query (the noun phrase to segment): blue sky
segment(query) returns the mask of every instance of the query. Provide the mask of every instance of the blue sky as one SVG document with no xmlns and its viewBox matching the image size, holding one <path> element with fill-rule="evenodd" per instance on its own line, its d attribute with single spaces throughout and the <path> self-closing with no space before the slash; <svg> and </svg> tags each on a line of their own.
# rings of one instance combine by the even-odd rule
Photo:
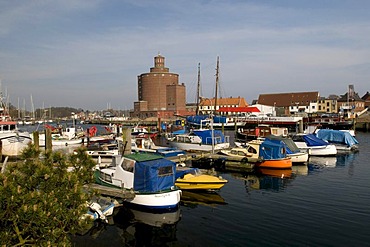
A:
<svg viewBox="0 0 370 247">
<path fill-rule="evenodd" d="M 148 72 L 153 65 L 153 58 L 160 52 L 166 59 L 166 65 L 172 72 L 180 75 L 180 83 L 187 85 L 187 102 L 195 102 L 198 63 L 201 63 L 201 74 L 202 96 L 210 97 L 214 96 L 216 59 L 220 56 L 220 96 L 225 97 L 244 97 L 249 103 L 263 93 L 318 91 L 321 96 L 346 93 L 349 84 L 353 84 L 360 97 L 370 90 L 370 0 L 322 0 L 318 1 L 294 0 L 238 0 L 223 1 L 189 0 L 143 0 L 36 0 L 32 1 L 16 0 L 0 0 L 0 74 L 3 92 L 7 94 L 11 103 L 22 108 L 25 103 L 29 110 L 31 94 L 35 108 L 54 106 L 68 106 L 90 110 L 103 110 L 109 106 L 115 109 L 131 109 L 137 99 L 137 75 Z"/>
</svg>

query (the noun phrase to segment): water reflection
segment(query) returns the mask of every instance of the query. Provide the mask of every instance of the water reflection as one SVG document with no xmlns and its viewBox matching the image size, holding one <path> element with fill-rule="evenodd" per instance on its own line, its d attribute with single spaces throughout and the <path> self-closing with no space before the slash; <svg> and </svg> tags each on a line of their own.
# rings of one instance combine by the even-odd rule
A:
<svg viewBox="0 0 370 247">
<path fill-rule="evenodd" d="M 108 224 L 101 222 L 94 222 L 94 225 L 86 233 L 80 234 L 84 236 L 75 236 L 71 239 L 76 246 L 90 246 L 100 243 L 110 244 L 110 246 L 167 246 L 172 242 L 176 242 L 176 227 L 181 218 L 181 211 L 180 209 L 164 212 L 151 212 L 143 211 L 126 207 L 120 207 L 115 209 L 113 216 L 108 218 L 109 220 Z M 110 239 L 106 239 L 108 235 Z"/>
<path fill-rule="evenodd" d="M 356 153 L 350 152 L 351 153 L 340 154 L 336 156 L 332 157 L 318 157 L 312 156 L 309 158 L 309 162 L 308 165 L 309 171 L 318 171 L 323 170 L 326 168 L 331 168 L 348 166 L 348 173 L 351 177 L 354 174 L 355 162 L 356 157 L 360 154 L 357 151 Z"/>
<path fill-rule="evenodd" d="M 125 245 L 130 246 L 168 246 L 172 242 L 176 242 L 176 228 L 181 216 L 180 209 L 175 211 L 159 213 L 142 211 L 134 209 L 122 208 L 114 217 L 115 226 L 122 230 L 119 232 L 120 238 Z"/>
<path fill-rule="evenodd" d="M 293 179 L 294 177 L 291 169 L 266 169 L 260 170 L 260 169 L 253 173 L 247 174 L 233 173 L 233 175 L 236 179 L 240 179 L 244 181 L 245 187 L 248 194 L 253 190 L 269 190 L 277 192 L 285 190 L 285 189 Z"/>
<path fill-rule="evenodd" d="M 181 205 L 189 207 L 197 207 L 198 205 L 209 206 L 223 205 L 227 204 L 223 198 L 216 192 L 210 192 L 190 191 L 184 191 L 186 190 L 182 191 L 181 201 Z"/>
<path fill-rule="evenodd" d="M 259 174 L 267 176 L 282 178 L 288 178 L 292 176 L 292 169 L 276 169 L 262 168 L 258 168 L 260 169 L 256 169 L 257 174 Z"/>
<path fill-rule="evenodd" d="M 335 167 L 337 162 L 337 156 L 327 157 L 310 156 L 309 159 L 308 164 L 311 168 L 315 169 L 314 168 Z"/>
<path fill-rule="evenodd" d="M 292 165 L 292 170 L 293 174 L 301 176 L 307 176 L 308 174 L 308 166 L 306 165 L 294 165 L 293 167 Z"/>
</svg>

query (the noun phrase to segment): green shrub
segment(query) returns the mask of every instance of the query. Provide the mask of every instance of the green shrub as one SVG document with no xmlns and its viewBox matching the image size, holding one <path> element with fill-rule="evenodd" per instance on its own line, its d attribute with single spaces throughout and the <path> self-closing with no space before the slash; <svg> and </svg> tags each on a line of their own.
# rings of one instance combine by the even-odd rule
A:
<svg viewBox="0 0 370 247">
<path fill-rule="evenodd" d="M 68 235 L 76 232 L 83 223 L 80 218 L 87 211 L 86 202 L 90 200 L 93 195 L 92 191 L 88 191 L 84 186 L 93 182 L 93 169 L 95 162 L 88 156 L 83 148 L 79 148 L 75 154 L 66 155 L 59 152 L 46 152 L 42 153 L 35 148 L 32 144 L 23 153 L 21 161 L 7 165 L 5 172 L 0 175 L 0 245 L 5 246 L 22 246 L 26 245 L 47 246 L 67 246 L 71 245 Z"/>
</svg>

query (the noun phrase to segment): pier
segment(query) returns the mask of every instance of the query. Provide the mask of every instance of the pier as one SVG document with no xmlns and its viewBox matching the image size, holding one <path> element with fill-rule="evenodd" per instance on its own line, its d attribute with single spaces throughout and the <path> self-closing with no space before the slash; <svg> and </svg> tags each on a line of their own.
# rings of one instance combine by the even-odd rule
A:
<svg viewBox="0 0 370 247">
<path fill-rule="evenodd" d="M 87 188 L 91 188 L 98 191 L 101 195 L 109 196 L 111 197 L 123 199 L 132 199 L 136 196 L 135 195 L 134 191 L 126 189 L 122 189 L 105 186 L 97 184 L 91 184 L 84 186 Z"/>
</svg>

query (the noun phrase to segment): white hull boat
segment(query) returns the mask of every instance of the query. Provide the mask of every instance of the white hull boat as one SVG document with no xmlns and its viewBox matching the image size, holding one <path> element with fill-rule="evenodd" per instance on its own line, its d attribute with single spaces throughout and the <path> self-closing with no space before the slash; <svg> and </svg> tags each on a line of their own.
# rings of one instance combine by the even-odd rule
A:
<svg viewBox="0 0 370 247">
<path fill-rule="evenodd" d="M 295 152 L 297 153 L 287 154 L 288 157 L 290 157 L 292 162 L 295 163 L 306 163 L 308 161 L 309 155 L 307 152 Z"/>
<path fill-rule="evenodd" d="M 176 165 L 177 164 L 158 155 L 143 153 L 136 153 L 123 156 L 115 156 L 111 165 L 106 168 L 101 168 L 97 167 L 95 174 L 97 183 L 108 186 L 126 189 L 134 190 L 135 196 L 133 199 L 127 199 L 126 202 L 132 206 L 148 210 L 163 210 L 174 209 L 178 207 L 180 201 L 181 191 L 175 185 Z"/>
<path fill-rule="evenodd" d="M 28 132 L 8 131 L 1 130 L 0 133 L 0 140 L 2 143 L 2 154 L 3 156 L 16 157 L 20 155 L 24 148 L 25 149 L 32 141 L 30 135 Z M 0 123 L 1 126 L 5 123 Z"/>
<path fill-rule="evenodd" d="M 200 129 L 198 130 L 193 130 L 192 132 L 184 134 L 180 134 L 168 139 L 168 144 L 172 147 L 183 150 L 188 151 L 205 151 L 209 152 L 213 151 L 217 151 L 229 148 L 230 147 L 229 138 L 228 136 L 224 136 L 221 131 L 218 130 Z"/>
<path fill-rule="evenodd" d="M 298 134 L 294 136 L 293 135 L 293 140 L 298 147 L 301 151 L 306 151 L 308 152 L 310 156 L 334 156 L 337 154 L 337 150 L 336 146 L 325 141 L 320 139 L 313 134 Z"/>
<path fill-rule="evenodd" d="M 1 79 L 0 82 L 0 137 L 1 145 L 0 149 L 2 156 L 15 157 L 20 155 L 24 148 L 26 148 L 28 144 L 32 142 L 29 132 L 22 132 L 18 130 L 17 122 L 12 120 L 9 114 L 8 110 L 4 101 L 3 96 L 1 89 Z"/>
</svg>

